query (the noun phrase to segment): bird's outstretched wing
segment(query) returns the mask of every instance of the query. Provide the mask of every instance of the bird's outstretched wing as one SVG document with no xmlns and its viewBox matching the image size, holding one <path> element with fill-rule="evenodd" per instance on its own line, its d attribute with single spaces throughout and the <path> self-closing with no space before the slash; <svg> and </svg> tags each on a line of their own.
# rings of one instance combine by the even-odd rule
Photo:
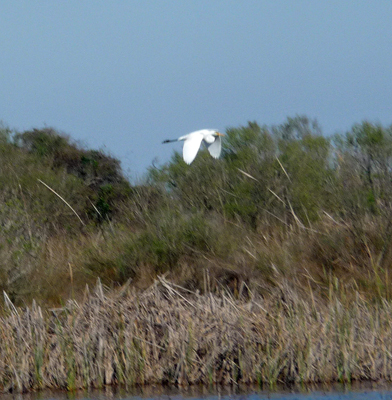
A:
<svg viewBox="0 0 392 400">
<path fill-rule="evenodd" d="M 188 136 L 188 138 L 184 141 L 183 150 L 183 158 L 186 163 L 189 164 L 193 161 L 200 147 L 201 143 L 203 139 L 203 135 L 200 133 L 196 132 Z"/>
<path fill-rule="evenodd" d="M 221 136 L 217 136 L 214 142 L 210 144 L 204 142 L 209 152 L 213 158 L 219 158 L 221 151 Z"/>
</svg>

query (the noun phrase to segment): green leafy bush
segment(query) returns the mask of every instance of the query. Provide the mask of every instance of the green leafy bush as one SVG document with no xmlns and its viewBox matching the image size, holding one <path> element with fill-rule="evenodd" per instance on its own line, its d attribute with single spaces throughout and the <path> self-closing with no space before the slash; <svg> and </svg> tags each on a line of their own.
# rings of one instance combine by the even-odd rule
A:
<svg viewBox="0 0 392 400">
<path fill-rule="evenodd" d="M 151 167 L 143 182 L 133 185 L 124 178 L 119 161 L 101 151 L 85 149 L 54 129 L 36 129 L 16 134 L 3 125 L 0 129 L 0 285 L 17 303 L 37 298 L 56 303 L 71 295 L 80 296 L 86 284 L 100 277 L 107 285 L 116 286 L 131 279 L 135 287 L 147 287 L 161 274 L 167 274 L 178 283 L 197 290 L 229 290 L 233 293 L 243 293 L 246 284 L 266 295 L 270 289 L 288 284 L 302 292 L 313 289 L 320 297 L 327 296 L 331 285 L 338 279 L 342 287 L 356 287 L 368 295 L 388 296 L 392 289 L 388 271 L 392 265 L 392 186 L 392 128 L 366 122 L 354 125 L 349 132 L 329 138 L 323 136 L 317 122 L 298 115 L 279 125 L 270 127 L 251 122 L 244 126 L 227 128 L 221 159 L 215 160 L 203 149 L 191 165 L 185 164 L 177 151 L 165 165 Z"/>
</svg>

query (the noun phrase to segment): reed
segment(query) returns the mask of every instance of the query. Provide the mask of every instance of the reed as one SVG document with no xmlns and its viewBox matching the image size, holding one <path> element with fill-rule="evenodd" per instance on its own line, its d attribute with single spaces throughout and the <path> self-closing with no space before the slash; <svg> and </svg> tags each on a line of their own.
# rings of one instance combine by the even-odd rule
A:
<svg viewBox="0 0 392 400">
<path fill-rule="evenodd" d="M 132 184 L 124 178 L 118 161 L 99 151 L 85 150 L 52 129 L 35 130 L 12 136 L 0 128 L 0 290 L 8 293 L 0 303 L 0 386 L 3 391 L 48 388 L 72 389 L 110 385 L 132 386 L 153 383 L 184 385 L 254 383 L 273 386 L 279 383 L 342 382 L 366 379 L 391 380 L 392 338 L 389 317 L 391 313 L 392 219 L 391 187 L 392 129 L 364 123 L 335 138 L 333 146 L 308 119 L 299 117 L 273 129 L 252 123 L 245 127 L 229 129 L 220 162 L 200 154 L 190 168 L 177 152 L 170 163 L 151 169 L 142 184 Z M 84 287 L 93 285 L 100 280 L 91 293 Z"/>
<path fill-rule="evenodd" d="M 392 381 L 392 325 L 390 319 L 392 304 L 386 300 L 373 304 L 358 296 L 356 300 L 344 303 L 340 294 L 333 291 L 327 303 L 303 299 L 288 286 L 282 286 L 266 298 L 251 294 L 247 300 L 237 300 L 223 292 L 219 295 L 190 292 L 160 277 L 149 289 L 138 293 L 134 290 L 107 291 L 99 281 L 94 291 L 81 303 L 70 299 L 63 308 L 43 312 L 33 301 L 32 307 L 16 308 L 8 304 L 6 314 L 0 320 L 0 387 L 3 392 L 50 388 L 74 389 L 112 385 L 132 386 L 150 384 L 173 384 L 182 386 L 196 384 L 255 384 L 271 386 L 282 383 L 295 384 L 326 382 L 347 382 L 363 380 Z"/>
</svg>

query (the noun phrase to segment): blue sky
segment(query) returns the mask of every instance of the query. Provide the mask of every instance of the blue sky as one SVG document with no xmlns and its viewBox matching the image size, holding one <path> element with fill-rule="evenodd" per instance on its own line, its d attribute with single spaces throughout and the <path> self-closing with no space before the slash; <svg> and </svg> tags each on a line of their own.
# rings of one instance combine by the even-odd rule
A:
<svg viewBox="0 0 392 400">
<path fill-rule="evenodd" d="M 169 161 L 174 149 L 181 150 L 181 143 L 162 145 L 162 140 L 179 136 L 203 128 L 225 129 L 252 121 L 269 125 L 283 123 L 287 117 L 302 114 L 317 119 L 326 135 L 347 130 L 355 123 L 366 119 L 388 125 L 392 124 L 392 1 L 388 0 L 152 0 L 127 1 L 75 0 L 13 0 L 0 2 L 0 120 L 19 131 L 46 126 L 54 127 L 93 148 L 102 148 L 121 160 L 124 170 L 133 178 L 142 176 L 154 160 L 159 164 Z"/>
</svg>

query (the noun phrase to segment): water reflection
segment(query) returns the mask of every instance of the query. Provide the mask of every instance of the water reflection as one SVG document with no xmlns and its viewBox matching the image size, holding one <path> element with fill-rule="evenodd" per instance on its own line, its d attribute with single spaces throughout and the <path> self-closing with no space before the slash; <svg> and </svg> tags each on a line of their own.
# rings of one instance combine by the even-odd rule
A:
<svg viewBox="0 0 392 400">
<path fill-rule="evenodd" d="M 328 386 L 315 386 L 291 389 L 279 388 L 273 391 L 246 387 L 216 387 L 210 388 L 202 386 L 194 386 L 187 388 L 168 388 L 160 386 L 151 386 L 129 390 L 109 387 L 101 390 L 67 392 L 61 391 L 46 391 L 23 394 L 0 394 L 0 400 L 146 400 L 150 399 L 159 400 L 181 400 L 185 399 L 200 400 L 263 400 L 267 399 L 274 400 L 392 400 L 392 386 L 376 384 L 359 384 L 347 386 L 340 385 Z"/>
</svg>

